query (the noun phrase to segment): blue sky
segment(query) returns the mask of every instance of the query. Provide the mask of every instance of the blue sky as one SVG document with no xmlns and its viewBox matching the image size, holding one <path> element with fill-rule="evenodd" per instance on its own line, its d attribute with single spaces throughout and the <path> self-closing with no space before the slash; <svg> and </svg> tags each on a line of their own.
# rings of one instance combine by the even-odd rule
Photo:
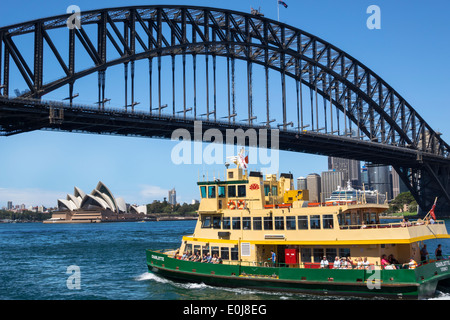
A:
<svg viewBox="0 0 450 320">
<path fill-rule="evenodd" d="M 450 113 L 448 91 L 450 87 L 450 37 L 449 1 L 426 1 L 347 0 L 340 1 L 330 0 L 302 1 L 285 0 L 289 8 L 280 7 L 280 21 L 284 22 L 313 34 L 333 44 L 359 60 L 379 75 L 402 95 L 433 128 L 443 133 L 443 139 L 450 142 L 448 122 Z M 223 165 L 216 165 L 208 168 L 204 165 L 175 165 L 171 160 L 171 152 L 176 143 L 168 140 L 38 131 L 7 137 L 0 137 L 0 208 L 10 200 L 17 204 L 55 206 L 57 198 L 63 198 L 77 186 L 89 193 L 101 179 L 116 196 L 121 196 L 129 203 L 145 204 L 166 197 L 169 189 L 176 187 L 178 201 L 187 202 L 199 197 L 196 183 L 199 172 L 207 169 L 211 177 L 214 172 L 223 172 Z M 187 4 L 230 9 L 249 13 L 251 7 L 260 8 L 266 17 L 277 19 L 277 0 L 181 1 L 88 1 L 81 0 L 61 1 L 33 1 L 17 0 L 4 3 L 0 12 L 0 26 L 66 13 L 67 6 L 74 4 L 85 10 L 132 5 L 169 4 Z M 319 156 L 280 152 L 280 172 L 292 172 L 296 177 L 315 172 L 319 173 L 327 169 L 327 158 Z M 381 30 L 369 30 L 366 25 L 368 5 L 379 5 L 381 12 Z M 76 102 L 89 104 L 96 100 L 96 84 L 92 90 L 92 98 L 87 94 Z M 58 92 L 45 97 L 49 99 L 62 99 L 65 93 Z M 79 90 L 89 91 L 89 83 L 80 81 Z M 111 87 L 107 87 L 107 96 L 115 94 Z"/>
</svg>

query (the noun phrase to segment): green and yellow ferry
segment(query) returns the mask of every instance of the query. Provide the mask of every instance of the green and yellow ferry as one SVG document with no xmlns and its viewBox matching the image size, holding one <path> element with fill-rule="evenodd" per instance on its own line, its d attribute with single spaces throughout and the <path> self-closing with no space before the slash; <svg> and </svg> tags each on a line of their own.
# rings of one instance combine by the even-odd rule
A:
<svg viewBox="0 0 450 320">
<path fill-rule="evenodd" d="M 318 294 L 388 297 L 398 299 L 420 299 L 433 296 L 438 285 L 446 287 L 450 284 L 449 257 L 421 256 L 421 247 L 424 240 L 449 238 L 444 221 L 420 220 L 403 223 L 380 223 L 381 214 L 389 207 L 385 204 L 371 204 L 358 201 L 351 202 L 315 203 L 308 201 L 308 190 L 294 190 L 293 174 L 267 175 L 246 170 L 238 162 L 236 168 L 226 168 L 226 180 L 202 181 L 197 182 L 201 196 L 198 220 L 193 234 L 184 236 L 178 249 L 167 251 L 146 250 L 148 270 L 173 280 L 195 282 L 224 287 L 237 287 Z"/>
</svg>

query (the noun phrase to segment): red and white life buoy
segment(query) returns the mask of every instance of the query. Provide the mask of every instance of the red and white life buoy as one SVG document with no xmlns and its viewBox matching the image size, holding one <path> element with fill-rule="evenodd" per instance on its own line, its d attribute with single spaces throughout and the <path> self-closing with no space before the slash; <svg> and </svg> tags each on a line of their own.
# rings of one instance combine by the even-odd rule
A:
<svg viewBox="0 0 450 320">
<path fill-rule="evenodd" d="M 238 209 L 242 209 L 241 210 L 245 208 L 245 201 L 243 200 L 239 200 L 237 204 Z"/>
<path fill-rule="evenodd" d="M 233 200 L 229 200 L 228 203 L 228 209 L 234 210 L 236 208 L 236 204 Z"/>
</svg>

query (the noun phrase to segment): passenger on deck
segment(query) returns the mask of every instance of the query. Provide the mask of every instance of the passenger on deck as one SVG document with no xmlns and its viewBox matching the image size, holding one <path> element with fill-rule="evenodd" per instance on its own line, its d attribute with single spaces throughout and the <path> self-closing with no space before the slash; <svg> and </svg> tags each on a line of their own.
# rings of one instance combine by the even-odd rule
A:
<svg viewBox="0 0 450 320">
<path fill-rule="evenodd" d="M 323 256 L 323 258 L 320 263 L 320 268 L 323 269 L 328 269 L 329 265 L 329 263 L 326 257 L 327 256 Z"/>
<path fill-rule="evenodd" d="M 338 255 L 337 257 L 336 255 L 335 260 L 333 266 L 334 269 L 339 269 L 341 265 Z"/>
<path fill-rule="evenodd" d="M 346 258 L 344 257 L 341 258 L 340 267 L 342 269 L 347 269 L 348 267 L 348 262 Z"/>
<path fill-rule="evenodd" d="M 363 269 L 363 262 L 361 257 L 360 257 L 356 259 L 356 269 Z"/>
<path fill-rule="evenodd" d="M 370 265 L 369 260 L 368 262 L 367 257 L 365 257 L 362 263 L 364 268 L 367 269 L 369 269 Z"/>
<path fill-rule="evenodd" d="M 415 260 L 411 257 L 409 263 L 407 263 L 403 264 L 403 267 L 408 267 L 410 269 L 415 269 L 417 266 L 417 264 Z"/>
<path fill-rule="evenodd" d="M 401 223 L 401 226 L 404 227 L 406 227 L 406 221 L 404 217 Z"/>
<path fill-rule="evenodd" d="M 443 258 L 442 253 L 441 244 L 438 244 L 438 245 L 435 251 L 435 256 L 437 260 L 442 260 Z"/>
<path fill-rule="evenodd" d="M 388 258 L 389 263 L 395 265 L 399 264 L 398 260 L 395 259 L 393 255 L 394 254 L 390 254 Z"/>
<path fill-rule="evenodd" d="M 391 265 L 388 260 L 386 254 L 383 254 L 381 258 L 381 265 L 383 269 L 387 270 L 391 270 L 396 269 L 395 265 Z"/>
<path fill-rule="evenodd" d="M 197 252 L 194 257 L 193 261 L 196 262 L 197 262 L 201 261 L 201 257 L 199 252 L 197 250 Z"/>
<path fill-rule="evenodd" d="M 353 268 L 354 264 L 354 263 L 350 256 L 348 256 L 346 260 L 347 260 L 347 267 L 351 269 Z"/>
<path fill-rule="evenodd" d="M 420 251 L 420 257 L 421 261 L 424 261 L 428 259 L 428 257 L 429 253 L 428 253 L 426 244 L 424 244 Z"/>
</svg>

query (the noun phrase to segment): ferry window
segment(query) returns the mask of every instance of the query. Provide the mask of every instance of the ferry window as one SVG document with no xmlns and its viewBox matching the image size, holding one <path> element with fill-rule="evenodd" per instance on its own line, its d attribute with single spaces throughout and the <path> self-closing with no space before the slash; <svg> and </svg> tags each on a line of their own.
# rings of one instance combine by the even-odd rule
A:
<svg viewBox="0 0 450 320">
<path fill-rule="evenodd" d="M 346 257 L 350 256 L 350 249 L 348 248 L 339 248 L 339 256 L 342 257 Z"/>
<path fill-rule="evenodd" d="M 295 230 L 296 228 L 296 221 L 295 216 L 287 216 L 286 219 L 286 229 L 289 230 Z"/>
<path fill-rule="evenodd" d="M 239 258 L 238 250 L 238 246 L 235 246 L 231 248 L 231 260 L 238 260 Z"/>
<path fill-rule="evenodd" d="M 311 248 L 301 248 L 301 258 L 302 262 L 311 262 Z"/>
<path fill-rule="evenodd" d="M 313 262 L 320 262 L 322 259 L 324 255 L 324 251 L 323 248 L 314 248 L 313 251 Z"/>
<path fill-rule="evenodd" d="M 370 224 L 374 224 L 379 223 L 377 217 L 377 213 L 373 212 L 371 213 L 370 214 L 371 218 L 370 219 Z"/>
<path fill-rule="evenodd" d="M 265 185 L 264 188 L 264 192 L 265 196 L 269 196 L 270 191 L 270 187 L 269 185 Z"/>
<path fill-rule="evenodd" d="M 211 216 L 202 216 L 202 228 L 210 228 L 211 226 Z"/>
<path fill-rule="evenodd" d="M 221 220 L 220 216 L 213 216 L 213 228 L 216 229 L 220 229 Z"/>
<path fill-rule="evenodd" d="M 213 246 L 215 247 L 211 247 L 211 256 L 217 255 L 218 257 L 219 255 L 219 247 L 217 246 Z"/>
<path fill-rule="evenodd" d="M 240 230 L 241 228 L 241 218 L 239 217 L 233 217 L 232 220 L 232 229 L 235 230 Z"/>
<path fill-rule="evenodd" d="M 223 220 L 223 229 L 225 230 L 229 230 L 230 228 L 230 217 L 224 217 Z"/>
<path fill-rule="evenodd" d="M 264 217 L 264 230 L 273 230 L 273 222 L 272 217 Z"/>
<path fill-rule="evenodd" d="M 206 186 L 201 186 L 200 188 L 201 192 L 201 196 L 202 198 L 206 198 Z"/>
<path fill-rule="evenodd" d="M 206 246 L 202 246 L 202 256 L 205 254 L 209 253 L 209 245 L 204 245 Z"/>
<path fill-rule="evenodd" d="M 311 229 L 320 229 L 320 215 L 311 215 L 310 218 L 310 225 Z"/>
<path fill-rule="evenodd" d="M 253 230 L 262 230 L 262 218 L 260 217 L 253 217 Z"/>
<path fill-rule="evenodd" d="M 284 217 L 282 216 L 280 217 L 275 217 L 275 230 L 284 230 Z"/>
<path fill-rule="evenodd" d="M 208 189 L 208 198 L 215 198 L 216 196 L 216 187 L 214 186 L 209 186 Z"/>
<path fill-rule="evenodd" d="M 327 259 L 329 262 L 330 263 L 335 261 L 335 257 L 337 256 L 337 249 L 335 248 L 326 248 L 325 250 Z"/>
<path fill-rule="evenodd" d="M 226 194 L 225 193 L 225 186 L 219 186 L 218 189 L 218 197 L 221 198 L 225 198 Z"/>
<path fill-rule="evenodd" d="M 332 229 L 333 227 L 333 215 L 323 215 L 323 228 L 326 229 Z"/>
<path fill-rule="evenodd" d="M 193 253 L 192 252 L 192 244 L 186 244 L 185 248 L 185 252 Z"/>
<path fill-rule="evenodd" d="M 200 253 L 200 250 L 201 246 L 199 245 L 194 245 L 194 253 L 197 254 L 195 253 Z"/>
<path fill-rule="evenodd" d="M 232 185 L 228 186 L 228 197 L 236 197 L 236 187 L 235 185 Z"/>
<path fill-rule="evenodd" d="M 246 186 L 244 185 L 239 185 L 238 188 L 238 197 L 246 197 Z"/>
<path fill-rule="evenodd" d="M 298 229 L 301 230 L 307 230 L 308 228 L 308 217 L 304 215 L 300 215 L 299 217 L 298 215 Z"/>
<path fill-rule="evenodd" d="M 220 255 L 223 260 L 229 260 L 229 248 L 227 247 L 221 247 L 220 250 Z"/>
<path fill-rule="evenodd" d="M 272 196 L 277 196 L 278 194 L 278 190 L 277 186 L 272 186 Z"/>
<path fill-rule="evenodd" d="M 249 217 L 243 217 L 242 219 L 243 229 L 246 230 L 251 230 L 251 218 Z"/>
</svg>

